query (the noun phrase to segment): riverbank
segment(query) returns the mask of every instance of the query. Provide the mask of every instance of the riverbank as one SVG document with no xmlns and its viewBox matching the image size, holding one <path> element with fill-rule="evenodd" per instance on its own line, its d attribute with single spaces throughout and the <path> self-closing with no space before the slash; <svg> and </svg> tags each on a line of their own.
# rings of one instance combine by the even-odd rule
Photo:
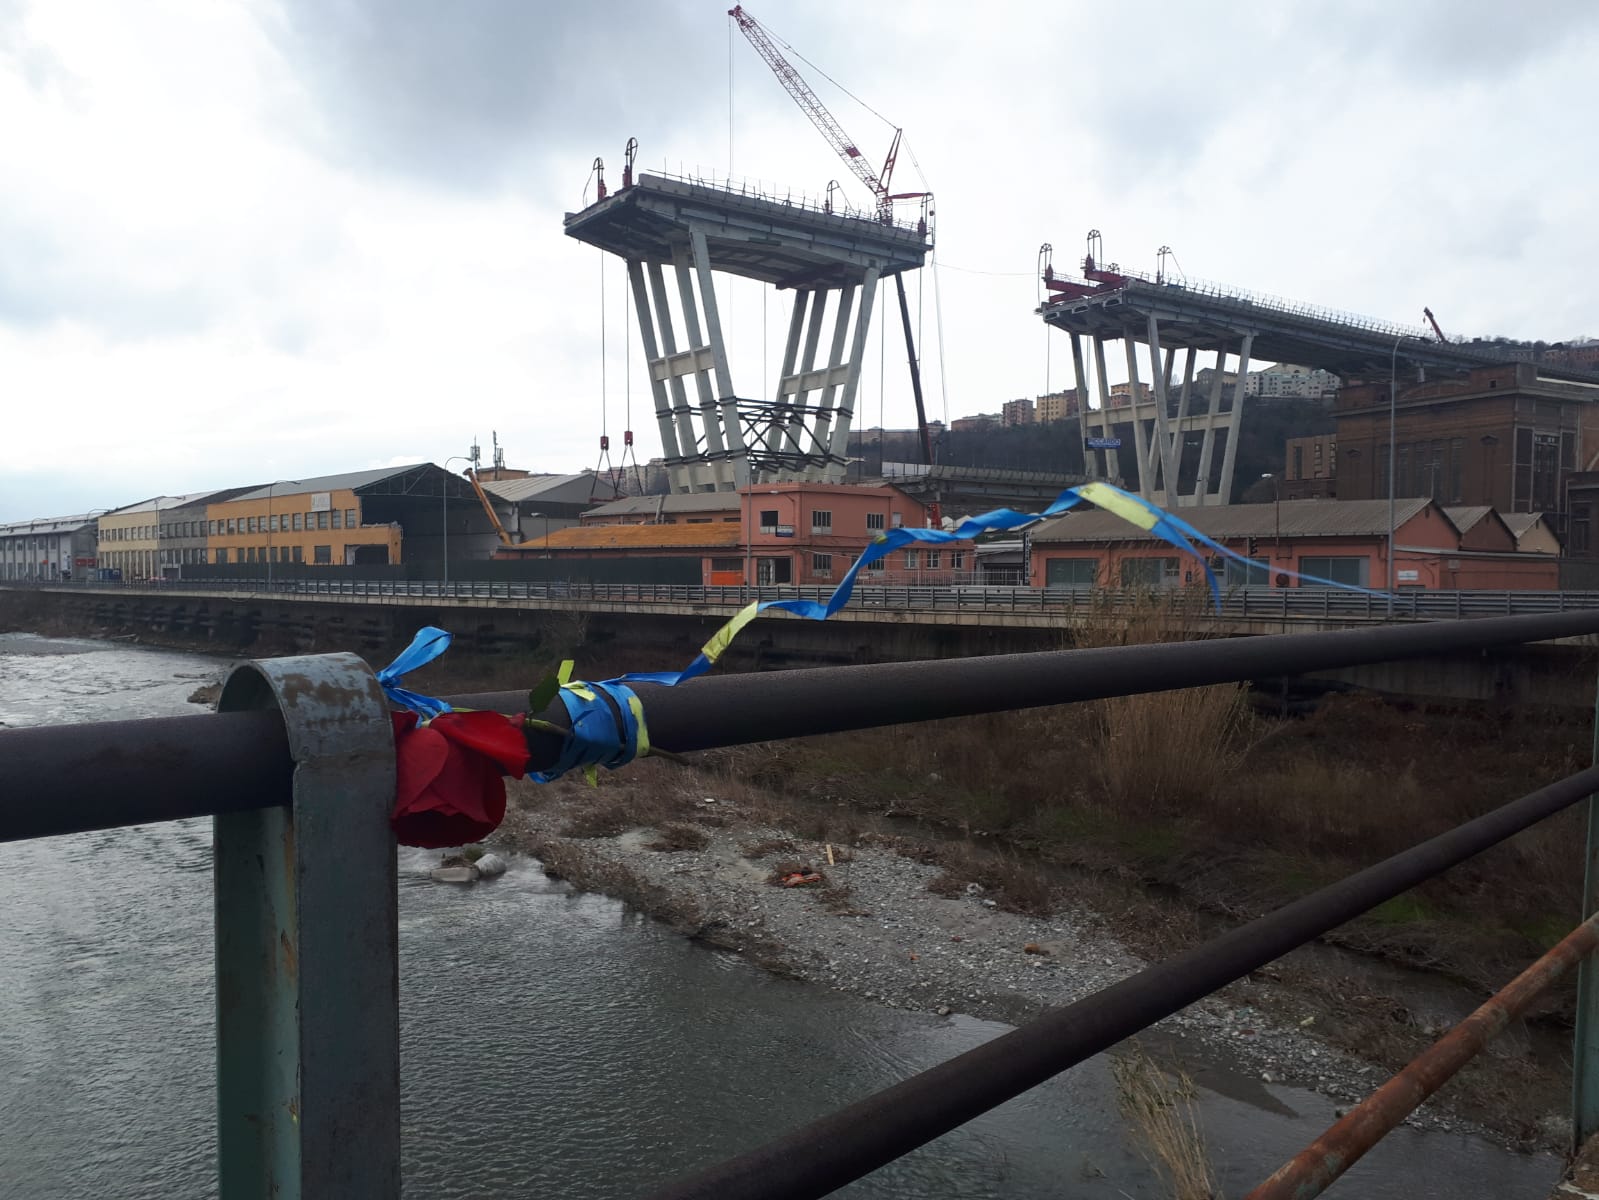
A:
<svg viewBox="0 0 1599 1200">
<path fill-rule="evenodd" d="M 977 840 L 939 836 L 925 826 L 874 815 L 851 800 L 799 801 L 722 770 L 646 761 L 593 787 L 566 779 L 551 785 L 513 784 L 507 820 L 495 841 L 538 858 L 550 872 L 581 888 L 616 896 L 693 936 L 781 974 L 856 995 L 888 1007 L 1020 1022 L 1112 984 L 1150 962 L 1204 938 L 1206 929 L 1189 908 L 1109 876 L 1051 869 Z M 1344 976 L 1314 953 L 1298 954 L 1170 1018 L 1143 1036 L 1146 1047 L 1201 1078 L 1210 1070 L 1272 1086 L 1307 1087 L 1343 1102 L 1363 1097 L 1437 1033 L 1433 1020 L 1370 978 Z M 1528 1044 L 1512 1035 L 1413 1119 L 1421 1127 L 1485 1133 L 1516 1149 L 1553 1148 L 1563 1136 L 1564 1083 L 1530 1056 Z"/>
</svg>

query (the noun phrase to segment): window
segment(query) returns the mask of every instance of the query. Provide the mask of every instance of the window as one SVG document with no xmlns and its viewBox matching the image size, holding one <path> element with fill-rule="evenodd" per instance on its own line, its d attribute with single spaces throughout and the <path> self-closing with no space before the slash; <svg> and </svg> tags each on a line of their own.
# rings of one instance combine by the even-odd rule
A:
<svg viewBox="0 0 1599 1200">
<path fill-rule="evenodd" d="M 941 552 L 937 550 L 928 550 L 926 556 L 927 568 L 930 570 L 937 570 L 941 568 Z"/>
<path fill-rule="evenodd" d="M 1224 585 L 1228 588 L 1248 586 L 1259 587 L 1269 586 L 1271 577 L 1268 559 L 1250 559 L 1247 566 L 1232 559 L 1225 560 Z"/>
<path fill-rule="evenodd" d="M 1364 587 L 1369 586 L 1369 560 L 1365 557 L 1303 557 L 1299 559 L 1298 572 L 1303 575 L 1311 576 L 1337 583 Z"/>
<path fill-rule="evenodd" d="M 226 533 L 229 537 L 235 535 L 237 531 L 237 520 L 234 518 L 228 518 L 226 524 Z"/>
<path fill-rule="evenodd" d="M 868 513 L 866 516 L 866 528 L 868 532 L 877 531 L 885 530 L 886 518 L 884 513 Z"/>
<path fill-rule="evenodd" d="M 1122 587 L 1156 587 L 1181 583 L 1181 563 L 1177 557 L 1148 557 L 1144 558 L 1123 558 L 1120 563 L 1120 579 Z"/>
<path fill-rule="evenodd" d="M 831 577 L 832 565 L 832 556 L 828 554 L 812 554 L 812 569 L 813 575 Z"/>
<path fill-rule="evenodd" d="M 292 513 L 292 527 L 293 531 L 300 531 L 302 528 L 302 514 L 298 512 Z"/>
<path fill-rule="evenodd" d="M 358 527 L 357 509 L 352 507 L 344 510 L 345 516 L 345 527 L 353 529 Z"/>
<path fill-rule="evenodd" d="M 713 523 L 713 519 L 708 517 L 696 518 L 691 517 L 686 519 L 686 524 L 706 524 Z M 334 512 L 336 528 L 338 513 Z"/>
<path fill-rule="evenodd" d="M 330 545 L 318 545 L 313 547 L 313 563 L 322 565 L 331 564 L 332 560 Z"/>
<path fill-rule="evenodd" d="M 830 510 L 813 510 L 812 517 L 812 533 L 830 534 L 832 530 L 832 514 Z"/>
<path fill-rule="evenodd" d="M 710 562 L 710 570 L 714 573 L 738 573 L 743 571 L 743 560 L 736 557 L 713 557 Z"/>
<path fill-rule="evenodd" d="M 907 550 L 905 553 L 905 569 L 910 570 L 915 570 L 919 569 L 920 561 L 920 556 L 918 550 Z"/>
<path fill-rule="evenodd" d="M 779 514 L 777 510 L 760 510 L 760 532 L 765 533 L 775 533 L 778 523 Z"/>
<path fill-rule="evenodd" d="M 260 523 L 260 519 L 252 516 L 248 520 L 248 528 L 246 532 L 251 533 L 263 532 Z"/>
<path fill-rule="evenodd" d="M 229 560 L 229 553 L 227 548 L 218 548 L 216 551 L 216 563 L 219 565 L 226 565 Z"/>
<path fill-rule="evenodd" d="M 338 529 L 342 527 L 342 510 L 335 509 L 331 511 L 331 528 Z"/>
<path fill-rule="evenodd" d="M 893 512 L 891 515 L 891 527 L 896 529 L 902 527 L 903 521 L 901 512 Z"/>
<path fill-rule="evenodd" d="M 956 571 L 960 571 L 965 569 L 966 551 L 951 551 L 951 568 Z"/>
<path fill-rule="evenodd" d="M 298 545 L 292 546 L 292 562 L 299 563 L 303 562 L 303 548 Z"/>
<path fill-rule="evenodd" d="M 273 514 L 269 517 L 268 524 L 268 528 L 269 532 L 275 532 L 279 531 L 279 526 L 280 518 L 279 514 Z"/>
<path fill-rule="evenodd" d="M 329 528 L 329 514 L 326 509 L 315 514 L 316 518 L 316 528 L 319 530 L 325 530 Z"/>
<path fill-rule="evenodd" d="M 886 559 L 880 557 L 868 563 L 867 568 L 868 572 L 880 572 L 884 570 L 886 566 Z"/>
</svg>

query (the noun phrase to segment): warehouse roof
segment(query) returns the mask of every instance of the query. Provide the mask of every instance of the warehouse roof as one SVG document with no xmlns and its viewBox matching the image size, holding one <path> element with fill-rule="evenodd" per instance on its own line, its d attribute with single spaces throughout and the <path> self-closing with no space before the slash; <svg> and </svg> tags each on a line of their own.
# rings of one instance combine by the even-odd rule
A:
<svg viewBox="0 0 1599 1200">
<path fill-rule="evenodd" d="M 1389 501 L 1385 499 L 1343 501 L 1318 499 L 1179 509 L 1176 515 L 1203 533 L 1215 539 L 1247 537 L 1345 537 L 1387 535 L 1389 528 Z M 1110 512 L 1097 509 L 1071 512 L 1040 524 L 1030 538 L 1034 543 L 1123 541 L 1154 537 Z M 1430 499 L 1421 498 L 1396 500 L 1394 519 L 1396 527 L 1403 525 L 1434 505 Z"/>
<path fill-rule="evenodd" d="M 741 532 L 739 525 L 726 523 L 696 523 L 667 525 L 635 524 L 576 526 L 552 532 L 547 538 L 539 538 L 517 545 L 518 550 L 694 548 L 703 547 L 716 548 L 742 545 Z"/>
</svg>

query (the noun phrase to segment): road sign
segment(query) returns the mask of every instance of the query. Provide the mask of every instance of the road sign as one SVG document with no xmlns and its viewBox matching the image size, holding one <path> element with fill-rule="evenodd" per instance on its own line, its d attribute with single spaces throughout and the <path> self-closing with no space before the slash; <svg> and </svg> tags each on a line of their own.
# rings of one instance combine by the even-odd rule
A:
<svg viewBox="0 0 1599 1200">
<path fill-rule="evenodd" d="M 1110 450 L 1121 449 L 1122 439 L 1118 437 L 1089 437 L 1084 440 L 1088 450 Z"/>
</svg>

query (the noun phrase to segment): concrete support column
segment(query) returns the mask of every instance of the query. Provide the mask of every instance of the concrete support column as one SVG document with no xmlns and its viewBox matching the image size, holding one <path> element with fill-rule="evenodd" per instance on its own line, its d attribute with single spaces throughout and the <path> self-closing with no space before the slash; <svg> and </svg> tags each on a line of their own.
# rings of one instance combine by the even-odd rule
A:
<svg viewBox="0 0 1599 1200">
<path fill-rule="evenodd" d="M 1128 377 L 1129 396 L 1134 436 L 1134 446 L 1138 472 L 1137 489 L 1140 496 L 1154 503 L 1155 490 L 1153 483 L 1149 451 L 1143 423 L 1138 411 L 1140 388 L 1135 342 L 1131 336 L 1124 336 Z"/>
<path fill-rule="evenodd" d="M 1228 437 L 1223 460 L 1222 476 L 1219 482 L 1219 492 L 1222 504 L 1229 504 L 1233 484 L 1235 459 L 1244 401 L 1244 394 L 1252 347 L 1253 332 L 1244 335 L 1240 352 L 1233 402 L 1228 429 Z"/>
<path fill-rule="evenodd" d="M 1227 353 L 1223 345 L 1217 349 L 1212 385 L 1207 400 L 1206 420 L 1203 436 L 1194 496 L 1196 505 L 1205 505 L 1207 497 L 1214 442 L 1215 423 L 1218 418 L 1224 382 L 1225 364 Z"/>
<path fill-rule="evenodd" d="M 678 440 L 666 382 L 659 369 L 662 365 L 642 264 L 639 260 L 630 260 L 627 266 L 652 393 L 655 405 L 664 458 L 671 478 L 671 488 L 676 491 L 688 489 L 679 485 L 675 465 L 683 453 Z"/>
<path fill-rule="evenodd" d="M 1172 439 L 1168 421 L 1168 400 L 1169 378 L 1173 364 L 1174 350 L 1162 356 L 1158 325 L 1155 315 L 1150 313 L 1147 320 L 1147 330 L 1154 384 L 1155 411 L 1154 430 L 1156 454 L 1150 456 L 1159 463 L 1161 488 L 1157 494 L 1173 497 L 1176 493 L 1175 468 Z M 1152 482 L 1155 476 L 1152 462 L 1151 473 Z"/>
<path fill-rule="evenodd" d="M 1102 337 L 1096 334 L 1094 340 L 1096 372 L 1100 405 L 1101 428 L 1106 437 L 1111 436 L 1111 408 L 1105 345 Z M 1104 450 L 1105 478 L 1121 483 L 1119 451 Z"/>
<path fill-rule="evenodd" d="M 832 426 L 831 441 L 823 440 L 828 447 L 831 466 L 839 479 L 847 475 L 846 457 L 859 381 L 879 283 L 879 271 L 874 266 L 866 271 L 861 287 L 849 359 Z"/>
<path fill-rule="evenodd" d="M 1091 412 L 1088 400 L 1090 390 L 1088 377 L 1085 368 L 1081 336 L 1075 332 L 1069 333 L 1074 375 L 1074 386 L 1079 408 L 1079 422 L 1084 441 L 1083 449 L 1085 473 L 1091 480 L 1102 477 L 1099 462 L 1094 455 L 1099 452 L 1089 451 L 1086 443 L 1091 431 Z"/>
<path fill-rule="evenodd" d="M 704 473 L 713 479 L 717 490 L 731 490 L 733 486 L 732 466 L 726 461 L 721 415 L 711 373 L 714 369 L 714 353 L 702 337 L 699 316 L 699 304 L 695 295 L 695 277 L 687 248 L 678 247 L 674 254 L 674 265 L 690 360 L 674 366 L 674 376 L 680 377 L 684 370 L 692 374 L 697 392 L 704 444 L 710 460 Z M 714 289 L 710 303 L 714 306 Z"/>
<path fill-rule="evenodd" d="M 731 458 L 733 484 L 737 489 L 750 483 L 749 464 L 744 445 L 737 397 L 732 383 L 715 290 L 707 241 L 704 232 L 697 230 L 692 235 L 694 263 L 698 279 L 721 414 L 722 433 Z"/>
<path fill-rule="evenodd" d="M 1174 457 L 1176 469 L 1172 485 L 1175 505 L 1182 505 L 1185 499 L 1181 490 L 1181 480 L 1182 466 L 1187 456 L 1187 438 L 1190 397 L 1197 356 L 1197 347 L 1189 346 L 1186 352 L 1184 377 L 1179 399 L 1176 427 L 1174 434 Z M 1186 499 L 1189 504 L 1196 503 L 1197 489 L 1196 494 Z"/>
</svg>

